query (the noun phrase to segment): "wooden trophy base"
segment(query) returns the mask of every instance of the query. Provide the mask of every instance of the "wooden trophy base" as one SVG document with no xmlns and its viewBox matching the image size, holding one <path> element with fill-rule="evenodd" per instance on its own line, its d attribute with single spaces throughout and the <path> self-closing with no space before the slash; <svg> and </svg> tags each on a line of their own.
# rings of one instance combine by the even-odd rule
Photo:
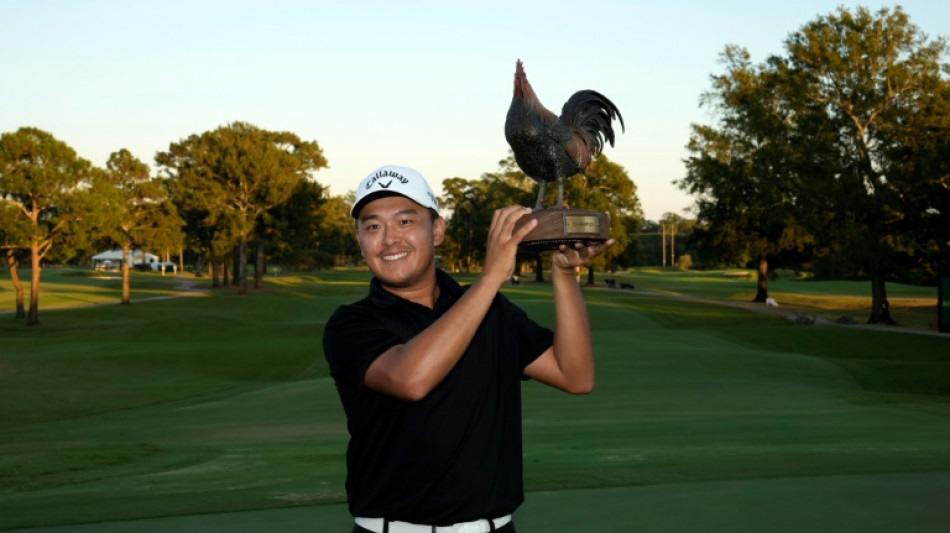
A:
<svg viewBox="0 0 950 533">
<path fill-rule="evenodd" d="M 516 230 L 532 219 L 538 219 L 538 224 L 525 238 L 519 245 L 519 251 L 545 251 L 554 250 L 563 244 L 571 245 L 577 242 L 582 242 L 588 245 L 596 244 L 606 241 L 609 237 L 609 217 L 607 213 L 584 209 L 554 207 L 534 212 L 519 219 L 514 226 Z"/>
</svg>

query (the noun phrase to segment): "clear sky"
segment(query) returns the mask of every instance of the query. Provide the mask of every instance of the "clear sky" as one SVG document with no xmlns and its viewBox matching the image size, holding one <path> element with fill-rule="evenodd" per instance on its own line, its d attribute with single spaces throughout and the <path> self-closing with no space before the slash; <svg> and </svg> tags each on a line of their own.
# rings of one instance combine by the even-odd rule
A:
<svg viewBox="0 0 950 533">
<path fill-rule="evenodd" d="M 104 165 L 110 153 L 123 147 L 152 165 L 155 154 L 179 139 L 239 120 L 270 130 L 287 130 L 320 144 L 331 166 L 315 175 L 334 194 L 343 194 L 374 168 L 389 163 L 416 167 L 440 193 L 443 178 L 474 178 L 496 169 L 508 150 L 502 130 L 510 101 L 515 62 L 519 57 L 542 103 L 557 114 L 571 93 L 581 89 L 597 89 L 615 102 L 623 114 L 627 130 L 605 154 L 626 169 L 636 186 L 647 219 L 657 220 L 665 212 L 682 213 L 693 201 L 671 182 L 682 177 L 690 124 L 709 122 L 708 111 L 698 106 L 711 74 L 721 72 L 718 57 L 727 43 L 748 48 L 754 62 L 782 52 L 785 38 L 818 15 L 831 13 L 837 5 L 864 5 L 873 10 L 897 4 L 820 1 L 547 1 L 292 1 L 0 0 L 0 133 L 30 125 L 48 131 L 98 166 Z M 932 37 L 950 34 L 950 2 L 910 0 L 901 3 L 913 22 Z"/>
</svg>

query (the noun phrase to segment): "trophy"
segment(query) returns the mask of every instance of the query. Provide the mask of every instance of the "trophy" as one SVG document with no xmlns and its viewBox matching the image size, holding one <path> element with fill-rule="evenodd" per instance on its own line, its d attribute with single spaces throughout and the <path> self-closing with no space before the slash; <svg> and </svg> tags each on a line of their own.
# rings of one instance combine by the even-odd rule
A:
<svg viewBox="0 0 950 533">
<path fill-rule="evenodd" d="M 581 242 L 589 245 L 606 241 L 609 237 L 609 218 L 606 213 L 585 209 L 570 208 L 565 205 L 563 197 L 563 180 L 583 171 L 601 151 L 605 140 L 613 146 L 615 138 L 612 123 L 615 118 L 624 126 L 620 112 L 610 100 L 594 90 L 581 90 L 572 95 L 564 105 L 560 117 L 545 108 L 539 101 L 525 75 L 522 62 L 517 60 L 513 96 L 505 121 L 505 136 L 514 153 L 515 161 L 524 173 L 539 183 L 539 192 L 534 212 L 519 219 L 516 229 L 534 218 L 539 223 L 525 238 L 519 246 L 521 250 L 540 251 L 557 249 L 560 245 Z M 558 189 L 556 206 L 542 209 L 546 185 L 550 181 L 556 181 Z"/>
</svg>

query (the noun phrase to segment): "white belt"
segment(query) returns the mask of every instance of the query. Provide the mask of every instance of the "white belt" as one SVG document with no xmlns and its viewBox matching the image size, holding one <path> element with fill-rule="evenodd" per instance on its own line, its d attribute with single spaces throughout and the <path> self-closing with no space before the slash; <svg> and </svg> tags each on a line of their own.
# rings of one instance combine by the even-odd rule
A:
<svg viewBox="0 0 950 533">
<path fill-rule="evenodd" d="M 491 533 L 493 524 L 496 530 L 511 522 L 511 514 L 490 520 L 484 519 L 468 522 L 458 523 L 446 526 L 436 526 L 417 524 L 399 521 L 389 521 L 388 533 Z M 384 518 L 365 518 L 357 517 L 354 522 L 360 527 L 376 533 L 384 533 Z"/>
</svg>

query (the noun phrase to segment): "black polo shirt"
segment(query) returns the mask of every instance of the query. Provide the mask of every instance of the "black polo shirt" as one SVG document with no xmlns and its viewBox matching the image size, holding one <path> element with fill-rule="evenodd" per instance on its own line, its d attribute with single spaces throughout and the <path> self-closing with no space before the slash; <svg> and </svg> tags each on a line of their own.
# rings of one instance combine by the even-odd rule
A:
<svg viewBox="0 0 950 533">
<path fill-rule="evenodd" d="M 406 402 L 362 386 L 364 375 L 375 358 L 392 346 L 405 343 L 438 320 L 466 290 L 441 270 L 436 271 L 440 294 L 433 310 L 387 292 L 374 277 L 368 297 L 354 304 L 339 307 L 327 323 L 322 344 L 346 414 L 350 440 L 347 455 L 347 489 L 350 512 L 355 516 L 441 525 L 511 514 L 523 501 L 520 384 L 524 368 L 553 344 L 553 332 L 530 320 L 523 311 L 498 293 L 468 348 L 446 378 L 419 402 Z"/>
</svg>

